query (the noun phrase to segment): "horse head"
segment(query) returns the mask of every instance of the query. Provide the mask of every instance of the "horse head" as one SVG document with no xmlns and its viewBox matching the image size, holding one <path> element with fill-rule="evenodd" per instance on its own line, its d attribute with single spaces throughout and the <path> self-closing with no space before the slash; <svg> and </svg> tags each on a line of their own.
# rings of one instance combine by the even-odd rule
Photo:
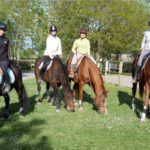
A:
<svg viewBox="0 0 150 150">
<path fill-rule="evenodd" d="M 106 104 L 107 96 L 108 91 L 103 91 L 102 93 L 95 97 L 94 104 L 95 104 L 97 108 L 99 113 L 103 114 L 107 114 L 108 113 L 106 108 Z"/>
<path fill-rule="evenodd" d="M 74 99 L 75 99 L 71 90 L 69 90 L 71 91 L 65 94 L 64 95 L 64 99 L 63 99 L 66 105 L 68 111 L 73 112 L 75 111 Z"/>
</svg>

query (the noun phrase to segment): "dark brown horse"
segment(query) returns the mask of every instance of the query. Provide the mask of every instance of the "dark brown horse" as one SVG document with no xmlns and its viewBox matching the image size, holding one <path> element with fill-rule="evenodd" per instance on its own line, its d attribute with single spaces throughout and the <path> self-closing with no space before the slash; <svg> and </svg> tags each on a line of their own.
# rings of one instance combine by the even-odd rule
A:
<svg viewBox="0 0 150 150">
<path fill-rule="evenodd" d="M 142 99 L 143 98 L 143 94 L 145 90 L 145 97 L 143 110 L 141 120 L 139 121 L 144 122 L 145 122 L 146 115 L 146 111 L 148 107 L 150 95 L 150 59 L 149 57 L 145 64 L 143 68 L 140 73 L 139 78 L 139 93 Z M 136 110 L 135 99 L 136 91 L 137 87 L 137 83 L 135 83 L 133 84 L 132 93 L 133 98 L 132 101 L 132 109 L 135 110 Z M 133 78 L 134 74 L 135 67 L 139 58 L 139 55 L 137 55 L 134 60 L 133 63 L 132 76 Z"/>
<path fill-rule="evenodd" d="M 47 92 L 48 93 L 49 87 L 51 86 L 54 92 L 55 97 L 53 103 L 55 103 L 56 107 L 56 111 L 59 112 L 60 110 L 60 101 L 59 96 L 60 98 L 59 91 L 59 87 L 56 85 L 60 84 L 62 85 L 64 94 L 64 98 L 63 99 L 66 106 L 69 111 L 75 111 L 74 104 L 73 100 L 74 100 L 73 92 L 71 90 L 68 77 L 67 78 L 66 68 L 61 59 L 57 57 L 50 61 L 54 61 L 52 63 L 52 65 L 49 69 L 45 71 L 42 78 L 46 82 L 46 86 Z M 41 98 L 40 97 L 40 89 L 41 91 L 40 83 L 38 81 L 40 74 L 39 66 L 43 60 L 45 56 L 38 58 L 36 62 L 35 63 L 35 73 L 37 84 L 37 88 L 39 96 L 38 102 L 42 102 Z M 48 94 L 48 101 L 50 102 L 50 98 Z"/>
<path fill-rule="evenodd" d="M 82 60 L 82 61 L 78 67 L 77 72 L 78 73 L 75 73 L 73 81 L 75 82 L 74 86 L 73 87 L 73 92 L 75 96 L 76 94 L 76 90 L 79 89 L 79 108 L 80 110 L 84 109 L 82 107 L 83 89 L 84 85 L 87 83 L 93 90 L 96 96 L 94 100 L 94 103 L 97 108 L 99 113 L 107 113 L 106 105 L 107 91 L 105 89 L 104 84 L 100 71 L 97 67 L 89 57 L 85 56 Z M 70 57 L 67 62 L 68 69 L 67 72 L 69 76 L 70 71 L 71 70 L 69 70 L 72 59 L 72 57 Z"/>
<path fill-rule="evenodd" d="M 15 78 L 15 81 L 12 85 L 11 83 L 11 87 L 10 92 L 14 87 L 18 95 L 18 97 L 20 104 L 20 115 L 23 116 L 25 115 L 25 109 L 28 103 L 28 101 L 24 85 L 23 86 L 22 75 L 21 70 L 15 65 L 14 64 L 10 64 L 10 68 L 14 74 Z M 9 104 L 10 98 L 8 94 L 4 94 L 0 92 L 0 96 L 3 96 L 5 100 L 5 104 L 4 115 L 3 113 L 4 118 L 8 118 L 9 114 Z"/>
</svg>

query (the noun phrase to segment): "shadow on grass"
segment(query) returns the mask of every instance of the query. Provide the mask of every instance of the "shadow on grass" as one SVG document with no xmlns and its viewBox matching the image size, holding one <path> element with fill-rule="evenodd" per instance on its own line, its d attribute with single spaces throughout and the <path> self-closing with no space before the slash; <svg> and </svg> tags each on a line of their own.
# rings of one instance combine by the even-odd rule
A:
<svg viewBox="0 0 150 150">
<path fill-rule="evenodd" d="M 129 106 L 129 108 L 133 109 L 131 108 L 132 102 L 132 96 L 127 93 L 122 91 L 118 91 L 118 95 L 120 104 L 119 105 L 125 104 Z M 140 113 L 142 112 L 143 108 L 143 101 L 137 98 L 135 100 L 135 104 L 137 108 L 137 110 L 135 112 L 138 118 L 140 118 Z"/>
<path fill-rule="evenodd" d="M 45 121 L 41 119 L 33 119 L 29 121 L 23 121 L 17 117 L 14 121 L 13 119 L 11 120 L 5 121 L 5 123 L 3 123 L 7 126 L 3 128 L 0 128 L 0 136 L 1 138 L 0 143 L 0 147 L 3 149 L 11 150 L 12 149 L 17 149 L 22 150 L 29 149 L 27 150 L 42 149 L 46 149 L 50 150 L 53 148 L 50 146 L 50 142 L 46 136 L 40 136 L 41 130 L 39 127 L 41 125 L 45 123 Z"/>
</svg>

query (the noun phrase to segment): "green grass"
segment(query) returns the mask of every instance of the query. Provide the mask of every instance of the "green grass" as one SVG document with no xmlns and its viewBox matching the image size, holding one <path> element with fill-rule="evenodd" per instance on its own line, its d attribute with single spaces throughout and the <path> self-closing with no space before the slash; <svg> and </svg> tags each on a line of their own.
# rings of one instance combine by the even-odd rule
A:
<svg viewBox="0 0 150 150">
<path fill-rule="evenodd" d="M 36 84 L 34 79 L 24 81 L 25 85 L 30 101 L 31 107 L 27 114 L 24 118 L 20 118 L 18 110 L 19 110 L 18 98 L 14 90 L 10 94 L 11 99 L 10 104 L 10 118 L 6 121 L 0 119 L 0 150 L 68 150 L 142 150 L 150 150 L 150 122 L 148 118 L 144 124 L 139 123 L 139 117 L 141 113 L 143 102 L 138 99 L 136 100 L 138 108 L 137 112 L 133 112 L 130 107 L 131 103 L 131 88 L 126 88 L 118 87 L 111 84 L 105 84 L 106 89 L 111 90 L 108 94 L 107 105 L 108 115 L 104 115 L 98 114 L 96 110 L 93 109 L 93 102 L 94 94 L 88 86 L 85 86 L 84 90 L 85 90 L 83 102 L 83 111 L 79 111 L 77 107 L 75 112 L 71 113 L 64 109 L 64 105 L 62 101 L 61 109 L 61 113 L 56 113 L 55 109 L 51 105 L 46 102 L 45 98 L 45 85 L 46 84 L 42 83 L 42 96 L 44 93 L 44 99 L 41 105 L 37 103 L 37 97 Z M 0 96 L 0 116 L 3 114 L 4 104 L 3 98 Z"/>
</svg>

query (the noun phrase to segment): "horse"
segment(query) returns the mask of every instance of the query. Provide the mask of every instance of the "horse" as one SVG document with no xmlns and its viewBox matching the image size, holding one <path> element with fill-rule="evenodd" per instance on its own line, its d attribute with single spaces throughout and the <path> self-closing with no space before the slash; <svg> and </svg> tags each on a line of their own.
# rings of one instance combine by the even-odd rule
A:
<svg viewBox="0 0 150 150">
<path fill-rule="evenodd" d="M 69 79 L 74 81 L 73 91 L 74 95 L 75 96 L 77 92 L 77 89 L 79 89 L 79 110 L 83 110 L 82 104 L 83 92 L 83 88 L 85 84 L 88 84 L 93 90 L 96 96 L 95 95 L 94 103 L 97 108 L 98 112 L 103 114 L 107 113 L 106 104 L 107 92 L 109 92 L 105 90 L 103 79 L 101 75 L 101 73 L 97 66 L 88 56 L 84 56 L 80 64 L 77 68 L 77 72 L 75 73 L 74 74 L 74 79 L 71 78 Z M 73 57 L 72 56 L 68 59 L 67 64 L 67 73 L 69 77 L 70 71 L 70 65 Z"/>
<path fill-rule="evenodd" d="M 62 60 L 58 57 L 54 57 L 54 59 L 49 61 L 52 61 L 52 64 L 50 68 L 44 72 L 42 76 L 43 80 L 44 81 L 46 82 L 46 86 L 47 96 L 48 102 L 51 102 L 49 94 L 49 87 L 51 86 L 54 92 L 54 96 L 55 98 L 53 100 L 53 105 L 56 105 L 56 112 L 60 112 L 60 104 L 59 87 L 61 85 L 62 85 L 64 94 L 64 96 L 63 100 L 69 111 L 73 112 L 75 111 L 74 102 L 73 103 L 74 98 L 73 93 L 70 87 L 69 80 L 67 76 L 66 69 L 65 65 L 64 65 Z M 49 56 L 42 56 L 37 59 L 35 63 L 35 68 L 34 68 L 36 80 L 38 93 L 38 102 L 41 103 L 42 101 L 42 99 L 40 97 L 40 90 L 41 92 L 40 82 L 38 81 L 40 76 L 40 71 L 39 67 L 44 58 Z M 56 85 L 60 85 L 58 86 Z"/>
<path fill-rule="evenodd" d="M 149 68 L 150 64 L 150 57 L 149 57 L 146 62 L 141 71 L 139 75 L 139 81 L 138 79 L 139 85 L 139 93 L 141 98 L 143 99 L 144 89 L 145 91 L 145 96 L 144 105 L 142 113 L 142 116 L 140 120 L 141 122 L 145 122 L 146 116 L 146 111 L 148 107 L 150 95 L 150 72 Z M 137 83 L 133 83 L 132 92 L 132 108 L 135 112 L 136 109 L 135 100 L 135 98 L 137 87 Z M 132 76 L 133 78 L 134 74 L 135 67 L 139 58 L 139 55 L 137 55 L 134 59 L 133 63 L 132 72 Z"/>
<path fill-rule="evenodd" d="M 19 108 L 20 116 L 24 117 L 22 116 L 25 116 L 25 110 L 28 104 L 28 100 L 26 92 L 22 79 L 22 73 L 20 69 L 15 64 L 11 63 L 10 66 L 10 68 L 14 74 L 15 78 L 15 82 L 10 85 L 10 90 L 9 92 L 14 88 L 16 90 L 20 104 L 20 110 Z M 0 92 L 0 96 L 3 96 L 5 100 L 5 107 L 4 111 L 3 116 L 5 119 L 8 119 L 9 115 L 9 102 L 10 100 L 9 93 L 4 93 L 1 91 Z"/>
</svg>

